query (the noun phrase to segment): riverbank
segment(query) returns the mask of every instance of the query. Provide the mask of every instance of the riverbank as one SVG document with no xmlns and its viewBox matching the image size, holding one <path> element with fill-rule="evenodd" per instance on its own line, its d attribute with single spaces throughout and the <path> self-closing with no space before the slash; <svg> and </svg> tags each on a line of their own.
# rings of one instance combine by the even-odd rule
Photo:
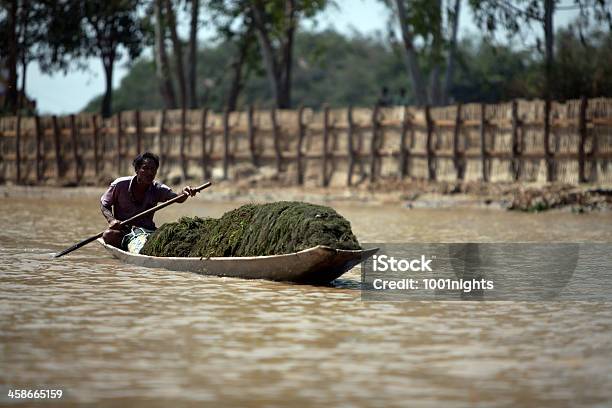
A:
<svg viewBox="0 0 612 408">
<path fill-rule="evenodd" d="M 607 211 L 612 210 L 612 188 L 596 185 L 540 184 L 466 182 L 462 183 L 440 182 L 387 180 L 371 184 L 365 183 L 352 187 L 299 187 L 268 179 L 259 180 L 223 181 L 215 181 L 213 187 L 206 191 L 206 199 L 213 201 L 263 202 L 287 200 L 321 203 L 343 202 L 367 205 L 396 205 L 408 208 L 487 208 L 531 212 L 538 212 L 550 210 L 563 210 L 576 212 Z M 50 195 L 58 195 L 63 197 L 84 196 L 99 197 L 104 191 L 106 187 L 94 186 L 64 187 L 1 185 L 0 190 L 0 197 L 46 197 Z M 175 191 L 180 190 L 182 184 L 172 184 Z M 190 180 L 187 184 L 196 185 L 196 180 Z"/>
</svg>

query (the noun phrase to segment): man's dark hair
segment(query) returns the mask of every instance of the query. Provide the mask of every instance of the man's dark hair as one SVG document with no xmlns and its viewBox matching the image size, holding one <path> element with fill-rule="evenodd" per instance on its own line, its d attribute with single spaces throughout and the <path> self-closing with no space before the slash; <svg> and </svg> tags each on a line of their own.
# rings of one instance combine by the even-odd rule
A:
<svg viewBox="0 0 612 408">
<path fill-rule="evenodd" d="M 149 152 L 144 152 L 146 153 L 139 154 L 133 161 L 133 165 L 135 170 L 137 171 L 141 167 L 145 160 L 146 159 L 152 160 L 155 164 L 157 170 L 159 167 L 159 158 L 158 156 L 154 154 Z"/>
</svg>

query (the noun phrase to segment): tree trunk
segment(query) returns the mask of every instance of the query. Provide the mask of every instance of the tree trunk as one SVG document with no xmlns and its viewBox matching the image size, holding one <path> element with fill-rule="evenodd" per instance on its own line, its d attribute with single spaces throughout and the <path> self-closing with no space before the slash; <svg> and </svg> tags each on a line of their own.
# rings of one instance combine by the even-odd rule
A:
<svg viewBox="0 0 612 408">
<path fill-rule="evenodd" d="M 271 91 L 277 107 L 280 107 L 281 97 L 281 90 L 278 66 L 276 61 L 274 52 L 266 27 L 261 4 L 258 2 L 251 2 L 251 8 L 255 29 L 259 44 L 259 46 L 262 56 Z"/>
<path fill-rule="evenodd" d="M 112 83 L 114 60 L 114 56 L 110 56 L 106 57 L 102 56 L 103 62 L 105 77 L 106 88 L 102 103 L 101 110 L 101 115 L 105 118 L 111 117 L 112 111 Z"/>
<path fill-rule="evenodd" d="M 405 52 L 404 57 L 408 72 L 411 79 L 412 88 L 417 104 L 421 106 L 425 105 L 427 102 L 427 96 L 423 83 L 421 71 L 418 62 L 416 53 L 414 49 L 412 35 L 407 26 L 407 19 L 405 10 L 403 0 L 395 0 L 402 36 Z"/>
<path fill-rule="evenodd" d="M 28 107 L 28 103 L 26 95 L 26 79 L 27 67 L 28 63 L 26 58 L 25 51 L 22 55 L 22 62 L 21 60 L 22 68 L 22 79 L 20 96 L 19 101 L 19 108 L 22 109 Z"/>
<path fill-rule="evenodd" d="M 436 65 L 434 65 L 430 74 L 430 81 L 429 88 L 430 93 L 429 100 L 433 106 L 437 106 L 441 104 L 442 97 L 441 94 L 441 71 L 440 66 L 437 62 Z"/>
<path fill-rule="evenodd" d="M 21 31 L 20 36 L 22 42 L 21 47 L 21 56 L 22 78 L 21 90 L 18 94 L 19 101 L 18 103 L 19 109 L 27 108 L 26 85 L 26 79 L 28 60 L 28 54 L 27 56 L 29 45 L 27 40 L 28 38 L 28 32 L 27 32 L 29 21 L 29 4 L 28 0 L 24 0 L 22 5 Z"/>
<path fill-rule="evenodd" d="M 441 104 L 442 96 L 441 74 L 442 70 L 441 66 L 443 62 L 442 54 L 443 55 L 442 11 L 442 0 L 431 1 L 431 5 L 435 8 L 438 21 L 432 26 L 433 41 L 431 47 L 432 47 L 430 60 L 433 64 L 430 74 L 429 83 L 429 101 L 432 105 L 437 106 Z"/>
<path fill-rule="evenodd" d="M 172 4 L 172 0 L 165 0 L 169 28 L 173 45 L 175 60 L 176 58 L 176 71 L 179 84 L 180 98 L 180 106 L 183 110 L 187 108 L 186 83 L 185 79 L 182 49 L 182 45 L 177 33 L 176 25 L 176 21 Z"/>
<path fill-rule="evenodd" d="M 8 73 L 8 80 L 6 94 L 6 98 L 4 102 L 6 109 L 16 115 L 18 102 L 17 73 L 18 55 L 17 32 L 17 10 L 18 6 L 16 0 L 10 2 L 10 8 L 8 12 L 9 26 L 9 33 L 7 65 Z"/>
<path fill-rule="evenodd" d="M 554 30 L 553 17 L 555 5 L 555 0 L 544 0 L 544 27 L 546 55 L 545 56 L 545 77 L 546 75 L 545 84 L 546 87 L 545 92 L 545 97 L 548 101 L 552 96 L 552 91 L 554 55 Z"/>
<path fill-rule="evenodd" d="M 461 0 L 455 0 L 454 12 L 451 20 L 449 17 L 449 23 L 452 24 L 451 33 L 451 37 L 449 43 L 449 48 L 447 56 L 447 62 L 444 83 L 444 88 L 442 94 L 442 99 L 441 103 L 448 106 L 449 102 L 450 89 L 452 85 L 456 55 L 456 47 L 459 23 L 459 17 L 461 6 Z"/>
<path fill-rule="evenodd" d="M 194 110 L 197 106 L 197 90 L 196 86 L 197 58 L 197 37 L 198 27 L 199 5 L 199 0 L 192 0 L 190 36 L 189 47 L 189 76 L 188 80 L 189 86 L 189 107 Z"/>
<path fill-rule="evenodd" d="M 251 39 L 248 37 L 251 35 L 250 31 L 244 34 L 238 45 L 238 52 L 232 65 L 232 80 L 226 104 L 228 111 L 232 112 L 236 110 L 238 98 L 243 86 L 242 70 L 250 44 Z"/>
<path fill-rule="evenodd" d="M 160 93 L 163 99 L 165 107 L 168 109 L 176 109 L 176 97 L 172 83 L 169 65 L 165 45 L 165 26 L 162 20 L 162 13 L 163 5 L 162 0 L 155 0 L 154 4 L 155 24 L 155 45 L 154 49 L 155 53 L 156 74 L 160 88 Z"/>
<path fill-rule="evenodd" d="M 285 11 L 286 27 L 284 35 L 282 53 L 283 51 L 282 69 L 280 85 L 281 86 L 279 100 L 276 106 L 281 109 L 291 109 L 291 83 L 293 42 L 295 29 L 295 4 L 294 0 L 287 0 L 285 4 Z"/>
</svg>

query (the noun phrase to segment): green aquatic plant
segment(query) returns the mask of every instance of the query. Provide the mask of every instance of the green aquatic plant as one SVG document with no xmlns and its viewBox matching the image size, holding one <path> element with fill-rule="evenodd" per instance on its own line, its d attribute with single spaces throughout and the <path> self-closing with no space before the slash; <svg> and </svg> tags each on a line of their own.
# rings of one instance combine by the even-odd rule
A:
<svg viewBox="0 0 612 408">
<path fill-rule="evenodd" d="M 339 249 L 360 249 L 360 245 L 351 230 L 350 223 L 332 208 L 300 202 L 289 202 L 284 201 L 261 205 L 251 204 L 245 205 L 226 213 L 220 219 L 193 217 L 183 217 L 176 222 L 164 224 L 150 236 L 141 253 L 145 255 L 158 256 L 204 257 L 235 256 L 258 256 L 282 254 L 296 252 L 319 245 L 324 245 Z"/>
</svg>

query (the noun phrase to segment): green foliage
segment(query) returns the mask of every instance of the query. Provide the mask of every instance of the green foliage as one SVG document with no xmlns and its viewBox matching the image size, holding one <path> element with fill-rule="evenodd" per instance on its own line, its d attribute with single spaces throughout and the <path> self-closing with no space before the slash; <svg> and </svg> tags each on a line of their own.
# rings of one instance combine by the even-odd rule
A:
<svg viewBox="0 0 612 408">
<path fill-rule="evenodd" d="M 250 256 L 258 256 L 293 253 L 319 245 L 324 245 L 339 249 L 360 249 L 359 243 L 351 231 L 350 223 L 331 208 L 299 202 L 277 202 L 263 205 L 248 204 L 226 213 L 219 219 L 182 217 L 178 222 L 165 224 L 150 236 L 141 253 L 146 255 L 157 256 L 207 257 Z"/>
<path fill-rule="evenodd" d="M 292 97 L 296 106 L 302 105 L 317 108 L 326 103 L 333 107 L 348 106 L 372 106 L 378 98 L 381 87 L 387 86 L 393 99 L 397 99 L 400 88 L 406 88 L 408 103 L 413 101 L 410 86 L 399 50 L 390 48 L 383 38 L 356 36 L 348 37 L 333 31 L 299 32 L 296 38 Z M 543 94 L 543 63 L 539 56 L 528 50 L 516 50 L 508 46 L 493 45 L 483 40 L 463 40 L 457 47 L 457 64 L 451 89 L 451 100 L 463 102 L 495 102 L 519 98 L 537 98 Z M 589 34 L 588 41 L 584 45 L 577 33 L 571 30 L 562 30 L 557 35 L 557 65 L 553 90 L 554 97 L 560 100 L 578 98 L 583 94 L 590 96 L 612 96 L 612 34 L 598 31 Z M 229 67 L 235 52 L 235 45 L 230 42 L 222 42 L 199 51 L 197 83 L 200 88 L 199 104 L 221 112 L 230 84 Z M 152 60 L 142 58 L 135 63 L 115 94 L 115 109 L 160 109 L 162 105 Z M 239 110 L 252 103 L 260 107 L 270 107 L 274 105 L 264 73 L 260 68 L 251 72 L 239 102 Z M 88 103 L 87 111 L 98 111 L 100 97 Z"/>
<path fill-rule="evenodd" d="M 400 55 L 396 54 L 385 44 L 383 39 L 359 36 L 347 37 L 333 31 L 325 31 L 319 33 L 299 32 L 295 42 L 292 98 L 295 106 L 303 105 L 318 108 L 325 102 L 333 106 L 371 106 L 376 102 L 382 86 L 386 85 L 395 93 L 402 87 L 409 89 Z M 217 111 L 222 111 L 230 86 L 231 74 L 229 69 L 237 48 L 233 43 L 225 41 L 198 51 L 198 61 L 197 84 L 200 90 L 198 105 L 207 106 Z M 154 72 L 154 63 L 148 59 L 142 58 L 134 63 L 130 71 L 114 94 L 114 109 L 159 109 L 163 106 Z M 248 104 L 255 104 L 260 107 L 270 107 L 274 105 L 267 80 L 261 66 L 252 67 L 239 102 L 239 108 L 243 108 Z M 97 97 L 88 104 L 84 111 L 98 111 L 101 97 Z"/>
<path fill-rule="evenodd" d="M 486 102 L 491 103 L 518 98 L 533 98 L 541 95 L 543 81 L 538 60 L 533 60 L 529 51 L 515 51 L 505 46 L 494 46 L 486 42 L 475 44 L 471 41 L 463 40 L 458 47 L 458 64 L 451 93 L 454 99 L 463 102 Z"/>
<path fill-rule="evenodd" d="M 556 79 L 555 97 L 559 99 L 565 99 L 581 95 L 592 97 L 601 96 L 612 96 L 612 49 L 612 36 L 609 32 L 597 31 L 591 33 L 588 39 L 581 40 L 572 27 L 557 33 Z"/>
</svg>

